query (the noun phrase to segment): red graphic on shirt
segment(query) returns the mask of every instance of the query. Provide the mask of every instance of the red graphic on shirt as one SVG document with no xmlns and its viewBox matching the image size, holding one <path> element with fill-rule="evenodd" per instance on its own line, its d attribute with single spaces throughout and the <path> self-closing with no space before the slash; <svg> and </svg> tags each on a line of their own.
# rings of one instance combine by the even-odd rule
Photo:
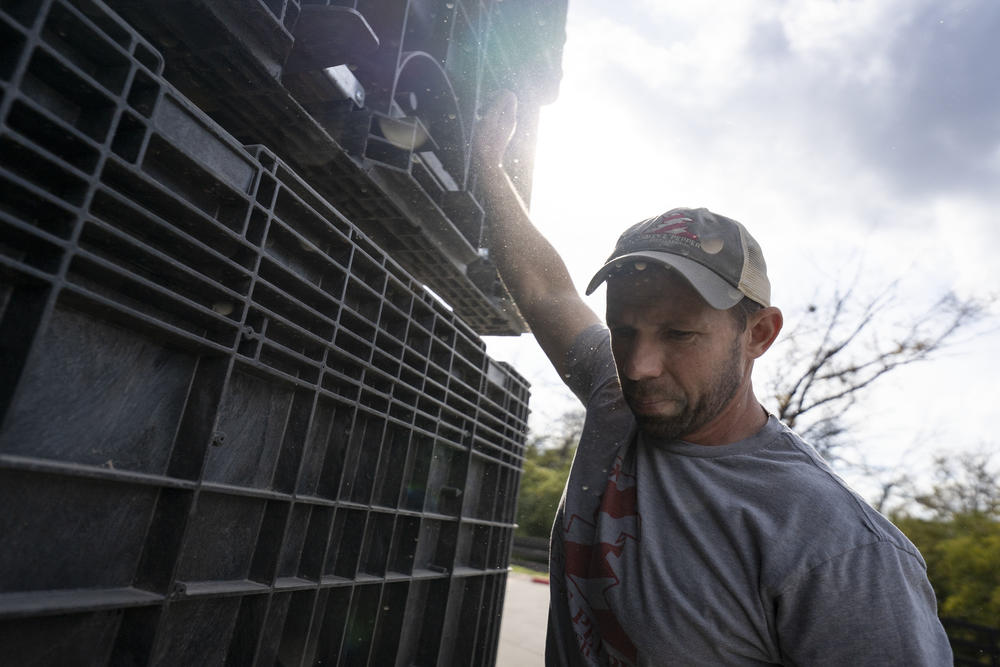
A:
<svg viewBox="0 0 1000 667">
<path fill-rule="evenodd" d="M 615 461 L 599 506 L 590 521 L 576 514 L 570 516 L 567 522 L 564 539 L 566 576 L 570 609 L 580 651 L 586 662 L 593 665 L 607 664 L 625 667 L 636 664 L 637 650 L 609 605 L 608 594 L 620 584 L 621 558 L 629 543 L 639 541 L 640 518 L 638 513 L 635 477 L 623 471 L 621 457 Z"/>
<path fill-rule="evenodd" d="M 694 221 L 680 212 L 671 215 L 658 218 L 648 230 L 646 233 L 651 234 L 671 234 L 697 241 L 699 237 L 688 230 L 688 225 Z"/>
</svg>

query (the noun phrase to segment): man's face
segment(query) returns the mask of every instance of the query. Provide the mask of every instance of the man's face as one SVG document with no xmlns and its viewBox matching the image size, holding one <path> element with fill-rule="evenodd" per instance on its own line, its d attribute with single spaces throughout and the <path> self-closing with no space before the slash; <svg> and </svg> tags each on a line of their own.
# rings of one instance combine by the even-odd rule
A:
<svg viewBox="0 0 1000 667">
<path fill-rule="evenodd" d="M 749 363 L 744 353 L 743 340 L 730 313 L 711 308 L 685 280 L 674 272 L 650 264 L 644 271 L 626 271 L 608 281 L 607 322 L 612 334 L 612 347 L 625 398 L 645 434 L 660 439 L 676 439 L 695 432 L 712 422 L 743 385 L 749 382 Z"/>
</svg>

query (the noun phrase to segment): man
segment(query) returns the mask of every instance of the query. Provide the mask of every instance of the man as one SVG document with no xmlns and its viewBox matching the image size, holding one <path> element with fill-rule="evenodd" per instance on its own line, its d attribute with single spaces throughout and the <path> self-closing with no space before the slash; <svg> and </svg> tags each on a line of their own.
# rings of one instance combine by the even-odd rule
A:
<svg viewBox="0 0 1000 667">
<path fill-rule="evenodd" d="M 499 164 L 511 132 L 515 101 L 509 93 L 490 111 L 480 127 L 476 155 L 492 225 L 491 256 L 538 341 L 562 377 L 587 408 L 587 418 L 572 471 L 554 524 L 551 548 L 551 598 L 546 662 L 551 665 L 950 665 L 949 643 L 936 616 L 934 595 L 917 549 L 890 523 L 845 486 L 811 448 L 769 414 L 755 398 L 751 380 L 752 362 L 766 352 L 782 328 L 782 313 L 770 304 L 770 287 L 761 250 L 742 224 L 703 209 L 675 209 L 628 228 L 586 292 L 607 281 L 607 330 L 578 295 L 558 254 L 533 226 Z"/>
</svg>

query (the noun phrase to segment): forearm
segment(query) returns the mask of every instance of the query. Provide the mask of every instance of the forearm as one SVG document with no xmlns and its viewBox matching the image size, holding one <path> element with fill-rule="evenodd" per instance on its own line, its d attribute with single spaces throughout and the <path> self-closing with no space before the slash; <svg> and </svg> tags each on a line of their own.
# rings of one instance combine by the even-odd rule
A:
<svg viewBox="0 0 1000 667">
<path fill-rule="evenodd" d="M 506 173 L 498 166 L 481 170 L 480 179 L 481 191 L 487 216 L 486 241 L 490 257 L 515 301 L 528 320 L 537 319 L 532 312 L 553 298 L 577 294 L 565 264 L 558 252 L 532 222 L 526 207 Z"/>
<path fill-rule="evenodd" d="M 600 321 L 582 300 L 575 288 L 562 258 L 531 221 L 527 209 L 501 165 L 503 155 L 514 128 L 516 100 L 511 93 L 504 93 L 491 107 L 477 129 L 477 145 L 473 153 L 474 167 L 478 176 L 478 191 L 487 215 L 486 239 L 490 257 L 541 347 L 561 376 L 566 374 L 566 356 L 577 335 L 587 327 Z"/>
</svg>

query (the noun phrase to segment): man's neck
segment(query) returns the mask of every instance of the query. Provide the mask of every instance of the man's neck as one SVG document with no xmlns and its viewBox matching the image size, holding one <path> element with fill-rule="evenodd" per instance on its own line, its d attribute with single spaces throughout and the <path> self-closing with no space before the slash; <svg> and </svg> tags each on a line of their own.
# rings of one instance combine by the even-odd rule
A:
<svg viewBox="0 0 1000 667">
<path fill-rule="evenodd" d="M 757 433 L 768 421 L 768 414 L 756 398 L 751 385 L 747 385 L 739 390 L 712 421 L 695 431 L 681 436 L 683 440 L 705 446 L 714 446 L 731 444 L 747 438 Z"/>
</svg>

